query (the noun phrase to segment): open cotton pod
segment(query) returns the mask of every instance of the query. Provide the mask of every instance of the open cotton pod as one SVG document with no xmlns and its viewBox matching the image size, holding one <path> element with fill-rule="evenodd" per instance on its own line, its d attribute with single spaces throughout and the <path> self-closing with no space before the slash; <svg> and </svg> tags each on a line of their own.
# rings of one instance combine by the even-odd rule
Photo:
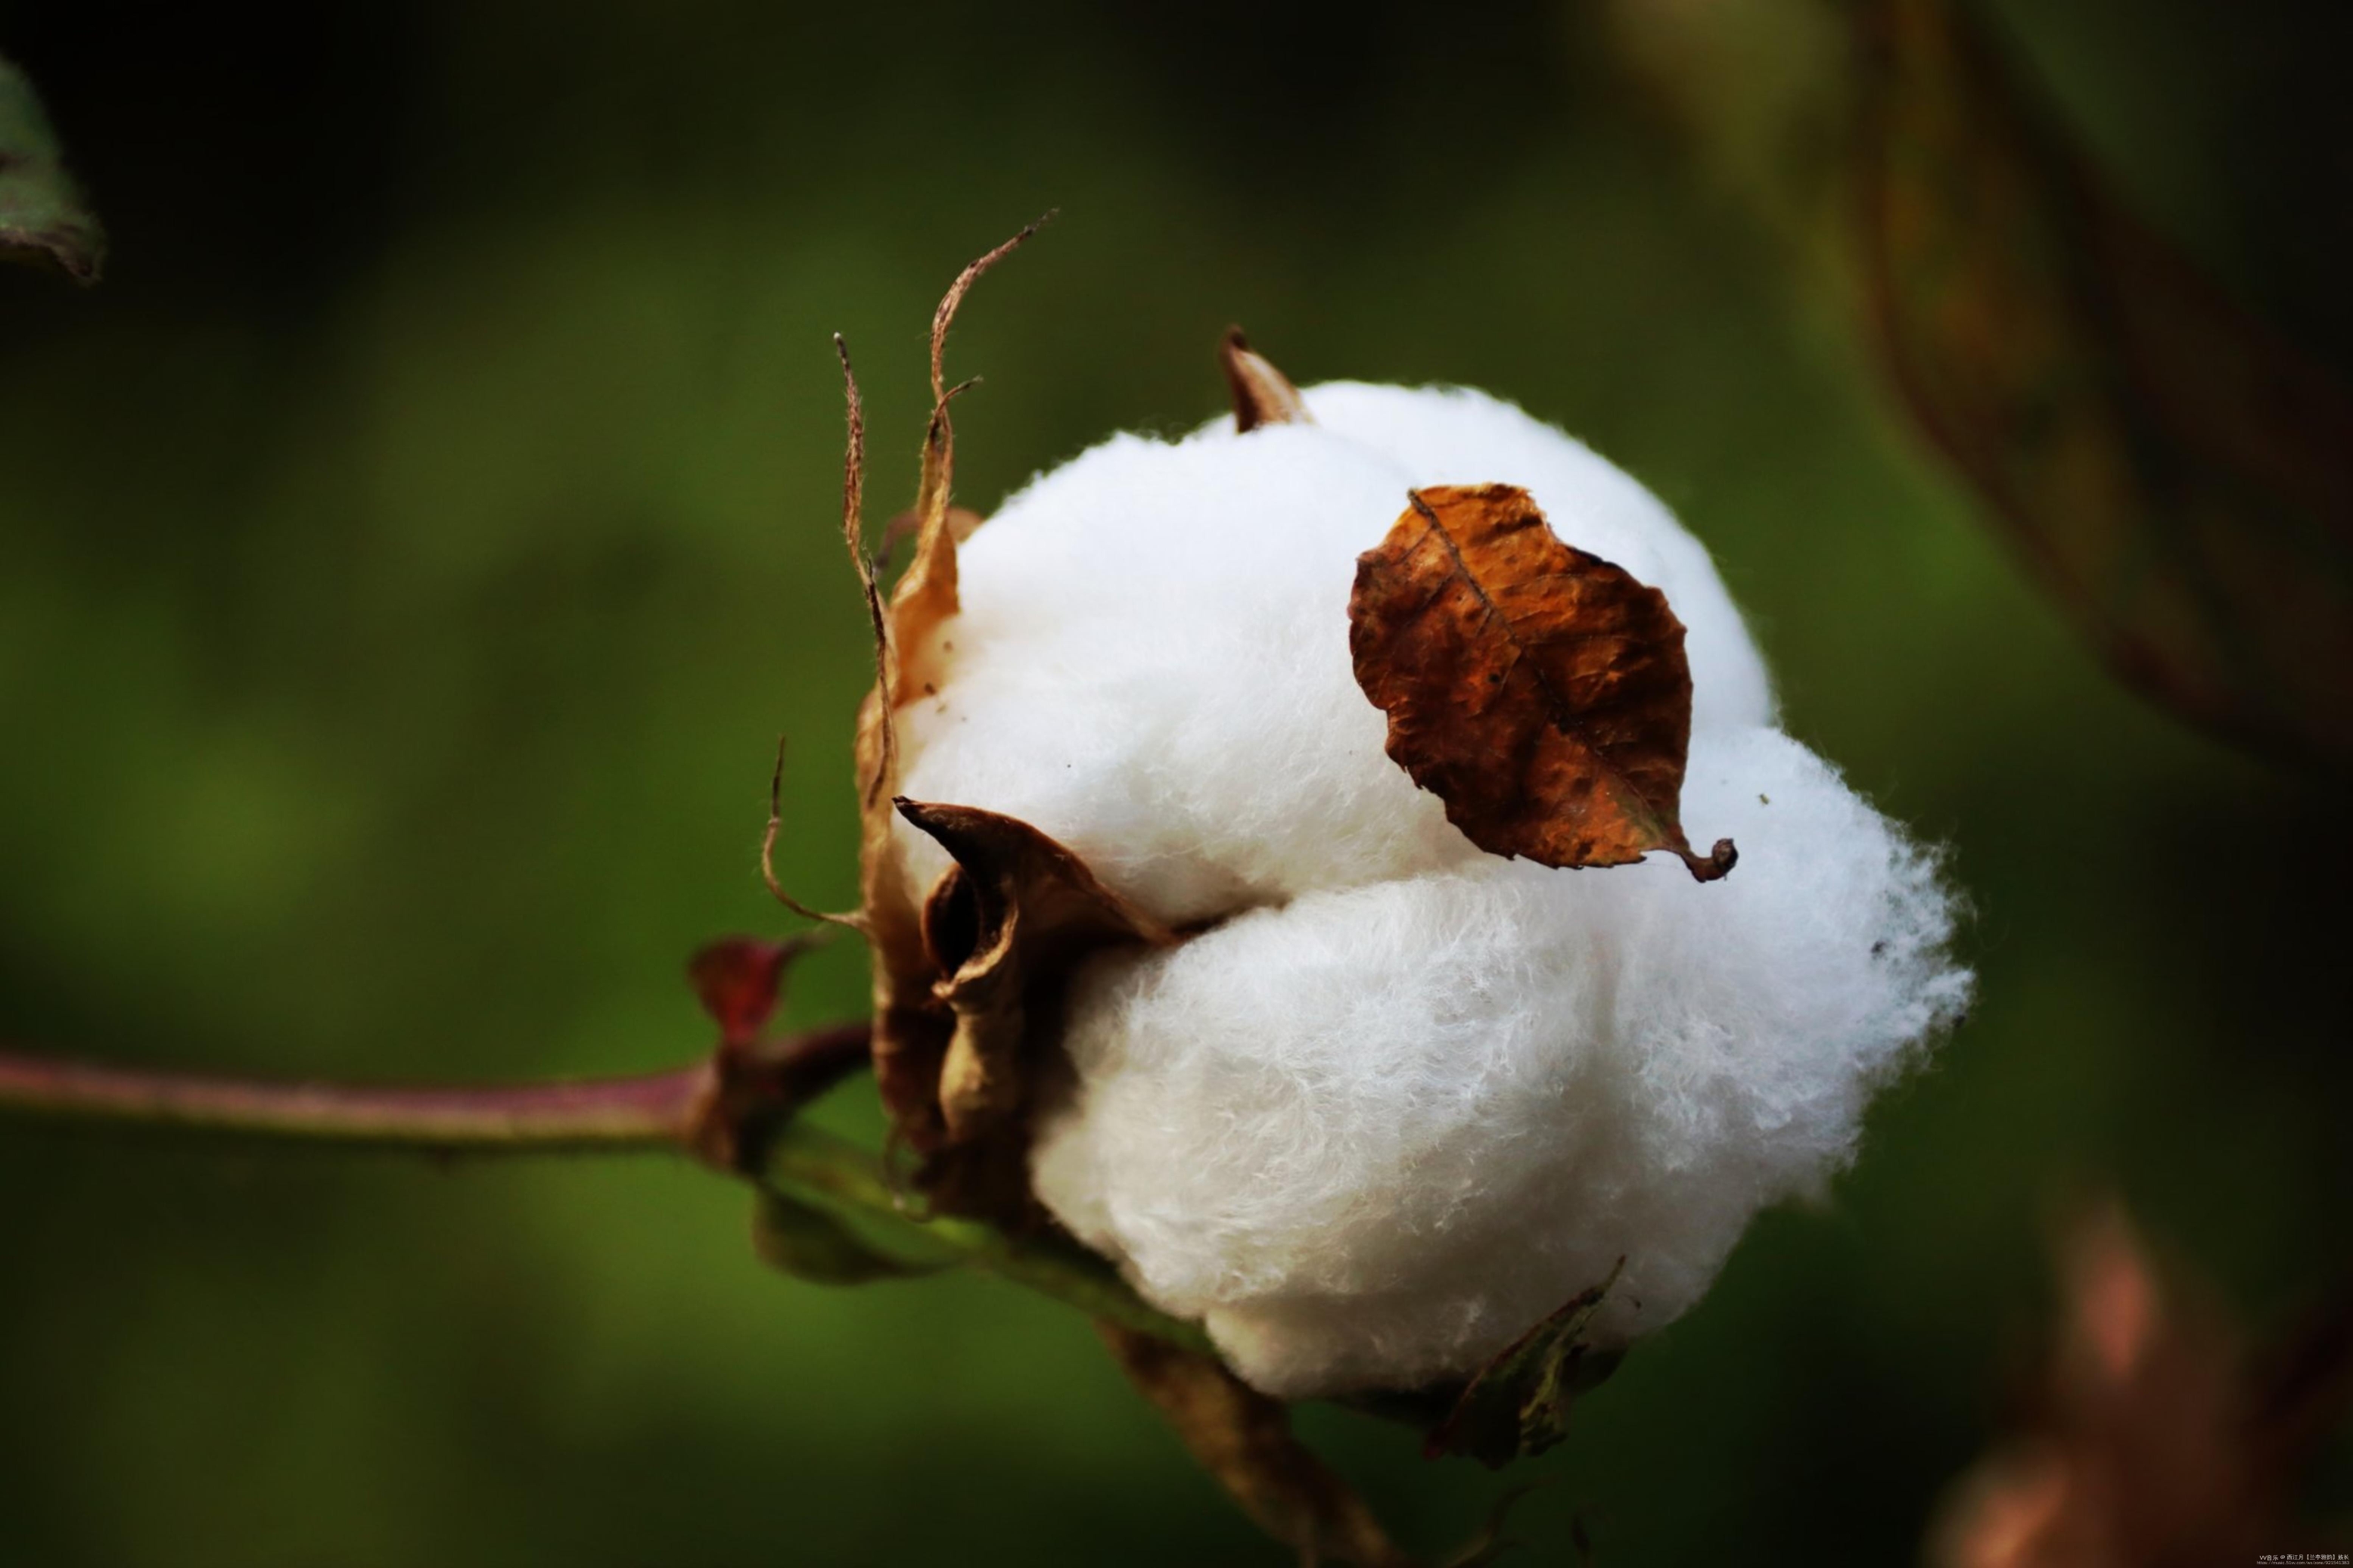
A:
<svg viewBox="0 0 2353 1568">
<path fill-rule="evenodd" d="M 876 945 L 878 1059 L 885 1098 L 934 1203 L 1018 1223 L 1039 1205 L 1167 1312 L 1198 1321 L 1251 1388 L 1280 1397 L 1462 1387 L 1548 1322 L 1597 1359 L 1691 1307 L 1761 1205 L 1813 1191 L 1852 1155 L 1867 1100 L 1963 1007 L 1970 979 L 1946 952 L 1954 916 L 1935 860 L 1778 728 L 1765 666 L 1705 550 L 1635 480 L 1570 437 L 1480 392 L 1336 383 L 1297 390 L 1234 336 L 1224 352 L 1236 413 L 1176 441 L 1122 434 L 1032 481 L 964 538 L 947 510 L 947 394 L 940 381 L 915 557 L 886 607 L 882 678 L 860 725 L 868 930 Z"/>
</svg>

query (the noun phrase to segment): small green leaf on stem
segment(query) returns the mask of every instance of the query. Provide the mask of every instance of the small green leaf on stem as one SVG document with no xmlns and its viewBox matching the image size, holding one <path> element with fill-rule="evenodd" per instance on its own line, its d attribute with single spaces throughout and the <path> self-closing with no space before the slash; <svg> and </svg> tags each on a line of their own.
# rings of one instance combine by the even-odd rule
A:
<svg viewBox="0 0 2353 1568">
<path fill-rule="evenodd" d="M 1093 1318 L 1196 1352 L 1209 1353 L 1208 1341 L 1198 1326 L 1171 1318 L 1141 1300 L 1107 1261 L 1056 1230 L 1016 1234 L 979 1221 L 914 1210 L 906 1204 L 878 1155 L 804 1121 L 787 1121 L 760 1148 L 758 1164 L 745 1173 L 762 1190 L 821 1210 L 852 1226 L 864 1242 L 895 1258 L 923 1265 L 965 1264 L 1050 1297 Z"/>
<path fill-rule="evenodd" d="M 865 1235 L 849 1219 L 770 1191 L 760 1194 L 754 1213 L 754 1244 L 762 1261 L 807 1283 L 841 1286 L 934 1273 L 953 1263 L 949 1257 L 911 1257 Z"/>
</svg>

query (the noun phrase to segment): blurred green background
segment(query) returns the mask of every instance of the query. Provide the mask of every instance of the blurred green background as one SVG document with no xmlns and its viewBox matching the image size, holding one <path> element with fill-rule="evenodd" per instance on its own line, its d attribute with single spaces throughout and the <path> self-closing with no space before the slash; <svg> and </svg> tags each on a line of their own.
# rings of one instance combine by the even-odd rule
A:
<svg viewBox="0 0 2353 1568">
<path fill-rule="evenodd" d="M 1789 728 L 1954 856 L 1983 991 L 1969 1025 L 1873 1115 L 1865 1154 L 1827 1206 L 1760 1221 L 1709 1299 L 1591 1398 L 1516 1518 L 1528 1562 L 1566 1563 L 1581 1517 L 1604 1564 L 1904 1563 L 1939 1490 L 1998 1430 L 2048 1310 L 2047 1225 L 2067 1196 L 2111 1184 L 2263 1333 L 2340 1277 L 2353 1235 L 2342 799 L 2221 750 L 2113 687 L 1900 424 L 1856 339 L 1741 204 L 1697 175 L 1615 64 L 1592 6 L 1272 12 L 1240 0 L 1009 8 L 603 2 L 271 13 L 64 4 L 0 5 L 0 45 L 38 80 L 115 242 L 108 280 L 87 294 L 26 272 L 0 280 L 0 1036 L 122 1061 L 311 1075 L 502 1078 L 660 1067 L 706 1045 L 681 965 L 710 935 L 783 929 L 753 873 L 774 736 L 793 738 L 781 870 L 803 896 L 840 906 L 855 881 L 846 739 L 866 672 L 861 616 L 834 530 L 841 421 L 828 332 L 847 333 L 869 391 L 878 516 L 913 492 L 929 310 L 955 268 L 1049 205 L 1060 222 L 978 289 L 956 335 L 962 496 L 976 507 L 1116 427 L 1186 428 L 1221 407 L 1212 348 L 1232 321 L 1296 377 L 1466 381 L 1523 402 L 1645 477 L 1712 547 L 1778 670 Z M 1232 1512 L 1065 1310 L 980 1279 L 826 1293 L 761 1270 L 742 1191 L 662 1159 L 451 1164 L 77 1135 L 0 1123 L 0 1563 L 220 1565 L 1284 1561 Z M 2342 368 L 2353 360 L 2342 8 L 2058 0 L 2005 9 L 2013 38 L 2127 193 L 2262 310 Z M 1426 1465 L 1406 1432 L 1314 1410 L 1306 1426 L 1417 1544 L 1459 1540 L 1503 1484 L 1466 1464 Z M 861 955 L 846 943 L 801 972 L 793 1016 L 818 1022 L 862 1005 Z M 2324 1517 L 2353 1511 L 2353 1458 L 2338 1446 L 2306 1503 Z M 858 1085 L 823 1114 L 871 1131 Z"/>
</svg>

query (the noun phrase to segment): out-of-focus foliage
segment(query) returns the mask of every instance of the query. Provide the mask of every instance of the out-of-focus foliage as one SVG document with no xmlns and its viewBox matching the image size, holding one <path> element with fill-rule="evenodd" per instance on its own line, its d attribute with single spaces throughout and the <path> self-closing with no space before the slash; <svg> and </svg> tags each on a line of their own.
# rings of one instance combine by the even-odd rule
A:
<svg viewBox="0 0 2353 1568">
<path fill-rule="evenodd" d="M 2323 363 L 2257 318 L 2146 221 L 2052 104 L 2004 29 L 1970 0 L 1802 0 L 1791 6 L 1751 1 L 1609 0 L 1611 36 L 1632 73 L 1676 123 L 1700 166 L 1793 242 L 1810 274 L 1878 344 L 1903 404 L 2118 676 L 2189 721 L 2260 750 L 2344 774 L 2353 764 L 2353 399 Z"/>
<path fill-rule="evenodd" d="M 2290 1518 L 2283 1501 L 2316 1440 L 2341 1420 L 2353 1386 L 2353 1304 L 2340 1299 L 2280 1346 L 2251 1356 L 2200 1279 L 2158 1265 L 2119 1209 L 2108 1204 L 2075 1218 L 2059 1255 L 2063 1300 L 2046 1369 L 2015 1434 L 1956 1484 L 1928 1536 L 1931 1568 L 2078 1568 L 2110 1563 L 2167 1568 L 2306 1552 L 2323 1562 L 2334 1545 L 2327 1532 Z"/>
<path fill-rule="evenodd" d="M 2118 204 L 1955 0 L 1887 0 L 1874 5 L 1860 141 L 1866 284 L 1893 373 L 1919 424 L 1957 465 L 2117 674 L 2186 718 L 2262 748 L 2353 773 L 2353 400 L 2311 359 L 2259 325 Z"/>
<path fill-rule="evenodd" d="M 79 282 L 95 282 L 103 259 L 104 236 L 68 171 L 37 96 L 21 71 L 0 58 L 0 257 L 54 268 Z"/>
<path fill-rule="evenodd" d="M 2217 822 L 2327 824 L 2330 802 L 2178 728 L 2114 686 L 1886 409 L 1849 324 L 1792 311 L 1779 251 L 1660 137 L 1590 8 L 1525 5 L 1450 23 L 1424 8 L 1042 7 L 1008 13 L 617 3 L 323 12 L 298 26 L 203 10 L 11 7 L 0 42 L 34 77 L 114 234 L 101 289 L 0 274 L 0 1033 L 154 1062 L 322 1074 L 509 1076 L 657 1065 L 708 1046 L 681 966 L 714 932 L 779 928 L 754 869 L 775 734 L 792 734 L 779 873 L 824 908 L 854 903 L 856 823 L 847 740 L 871 665 L 839 537 L 838 329 L 860 351 L 881 517 L 912 498 L 927 408 L 923 329 L 955 267 L 1049 205 L 1062 217 L 978 294 L 957 329 L 959 493 L 978 505 L 1116 426 L 1186 426 L 1221 411 L 1218 334 L 1237 320 L 1293 375 L 1472 382 L 1567 426 L 1662 489 L 1715 552 L 1778 671 L 1788 723 L 1890 810 L 1948 842 L 1974 904 L 1983 1005 L 1935 1066 L 1876 1112 L 1862 1163 L 1825 1207 L 1769 1216 L 1702 1307 L 1585 1398 L 1509 1531 L 1560 1559 L 1584 1519 L 1606 1564 L 1907 1561 L 1932 1501 L 1999 1426 L 1989 1387 L 2045 1310 L 2036 1236 L 2052 1189 L 2113 1173 L 2150 1229 L 2200 1259 L 2260 1324 L 2291 1310 L 2353 1240 L 2334 865 L 2215 847 Z M 659 1161 L 454 1167 L 91 1141 L 11 1127 L 0 1140 L 0 1559 L 71 1565 L 1024 1561 L 1188 1563 L 1271 1556 L 1133 1394 L 1076 1314 L 977 1279 L 821 1290 L 759 1266 L 741 1192 Z M 2328 90 L 2345 23 L 2297 5 L 2058 0 L 2010 16 L 2024 49 L 2129 195 L 2304 345 L 2353 359 L 2347 95 Z M 1314 1410 L 1302 1423 L 1417 1546 L 1461 1540 L 1498 1485 L 1476 1465 L 1425 1462 L 1406 1429 Z M 863 1008 L 862 956 L 839 942 L 798 979 L 795 1023 Z M 1477 82 L 1478 113 L 1420 113 L 1401 82 Z M 2323 1465 L 2307 1512 L 2353 1508 L 2343 1449 Z M 857 1094 L 820 1109 L 826 1125 L 877 1138 Z"/>
</svg>

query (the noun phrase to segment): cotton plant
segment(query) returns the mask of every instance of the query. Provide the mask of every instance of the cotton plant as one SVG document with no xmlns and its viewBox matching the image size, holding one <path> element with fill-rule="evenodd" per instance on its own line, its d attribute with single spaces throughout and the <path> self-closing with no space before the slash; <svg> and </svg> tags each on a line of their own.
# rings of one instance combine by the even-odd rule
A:
<svg viewBox="0 0 2353 1568">
<path fill-rule="evenodd" d="M 937 353 L 955 295 L 934 331 L 934 414 L 913 561 L 887 605 L 868 571 L 881 673 L 860 722 L 866 932 L 876 948 L 876 1068 L 920 1193 L 948 1210 L 1062 1230 L 1109 1259 L 1146 1302 L 1206 1331 L 1223 1375 L 1275 1400 L 1512 1385 L 1508 1443 L 1458 1394 L 1434 1440 L 1495 1457 L 1556 1438 L 1558 1410 L 1527 1411 L 1531 1385 L 1593 1373 L 1697 1301 L 1761 1206 L 1814 1194 L 1852 1156 L 1867 1101 L 1960 1012 L 1970 978 L 1947 954 L 1955 915 L 1936 859 L 1778 726 L 1765 663 L 1704 549 L 1648 489 L 1584 446 L 1504 402 L 1470 389 L 1293 384 L 1235 334 L 1222 350 L 1235 412 L 1175 441 L 1123 434 L 1028 484 L 983 525 L 950 506 L 953 442 Z M 1684 816 L 1724 835 L 1703 855 L 1685 837 Z"/>
<path fill-rule="evenodd" d="M 975 1264 L 1087 1310 L 1127 1373 L 1258 1523 L 1309 1558 L 1408 1563 L 1361 1501 L 1289 1434 L 1286 1402 L 1325 1397 L 1421 1426 L 1430 1449 L 1501 1464 L 1558 1441 L 1570 1406 L 1639 1340 L 1694 1307 L 1760 1208 L 1816 1194 L 1853 1155 L 1867 1103 L 1960 1014 L 1971 982 L 1947 952 L 1955 913 L 1936 860 L 1778 726 L 1766 665 L 1705 550 L 1641 484 L 1576 440 L 1482 392 L 1335 382 L 1298 389 L 1235 332 L 1220 349 L 1233 410 L 1177 440 L 1122 434 L 1030 481 L 986 521 L 956 506 L 945 335 L 966 291 L 1029 231 L 959 276 L 932 323 L 933 399 L 908 563 L 886 595 L 865 543 L 863 417 L 849 359 L 844 530 L 871 620 L 877 679 L 853 737 L 861 824 L 860 908 L 824 915 L 795 901 L 761 858 L 771 889 L 798 911 L 860 933 L 874 959 L 871 1021 L 779 1038 L 767 1030 L 786 967 L 809 939 L 715 942 L 691 972 L 721 1040 L 708 1059 L 673 1072 L 584 1084 L 411 1092 L 187 1080 L 0 1056 L 0 1103 L 69 1113 L 438 1147 L 665 1144 L 756 1185 L 764 1255 L 796 1275 L 839 1283 Z M 881 1159 L 798 1122 L 798 1106 L 869 1064 L 893 1133 Z"/>
</svg>

